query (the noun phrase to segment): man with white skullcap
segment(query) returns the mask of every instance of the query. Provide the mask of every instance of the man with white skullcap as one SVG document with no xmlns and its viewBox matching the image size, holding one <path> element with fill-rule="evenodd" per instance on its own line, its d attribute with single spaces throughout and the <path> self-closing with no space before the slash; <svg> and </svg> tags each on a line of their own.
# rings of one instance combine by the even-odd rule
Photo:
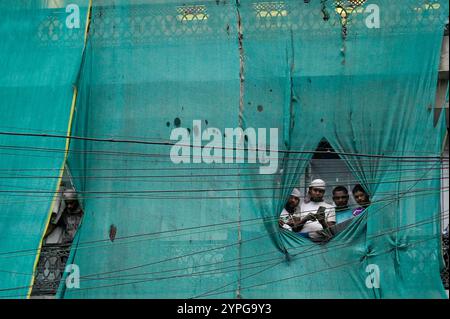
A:
<svg viewBox="0 0 450 319">
<path fill-rule="evenodd" d="M 327 229 L 335 224 L 336 219 L 334 207 L 323 200 L 324 194 L 325 194 L 326 184 L 322 179 L 315 179 L 310 183 L 308 192 L 309 198 L 308 202 L 304 201 L 300 206 L 300 222 L 296 222 L 293 228 L 293 230 L 300 233 L 300 235 L 313 239 L 321 237 L 316 232 Z"/>
<path fill-rule="evenodd" d="M 298 211 L 297 210 L 300 200 L 301 195 L 300 191 L 296 188 L 294 188 L 283 210 L 280 215 L 279 220 L 279 226 L 287 230 L 292 231 L 292 227 L 294 226 L 294 217 L 299 217 Z"/>
</svg>

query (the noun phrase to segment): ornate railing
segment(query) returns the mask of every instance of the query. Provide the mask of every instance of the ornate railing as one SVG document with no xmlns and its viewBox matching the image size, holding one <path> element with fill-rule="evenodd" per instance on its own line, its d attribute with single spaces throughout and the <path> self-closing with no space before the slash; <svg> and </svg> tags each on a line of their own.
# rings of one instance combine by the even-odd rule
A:
<svg viewBox="0 0 450 319">
<path fill-rule="evenodd" d="M 42 247 L 38 264 L 35 273 L 35 279 L 32 292 L 32 296 L 52 295 L 56 294 L 58 288 L 62 277 L 63 276 L 66 263 L 69 256 L 70 248 L 70 244 L 54 244 L 52 245 L 46 245 Z"/>
<path fill-rule="evenodd" d="M 449 246 L 449 239 L 448 232 L 447 234 L 442 236 L 442 247 L 443 251 L 442 253 L 444 258 L 445 264 L 445 269 L 441 272 L 441 276 L 443 284 L 445 289 L 449 290 L 449 252 L 448 254 Z"/>
</svg>

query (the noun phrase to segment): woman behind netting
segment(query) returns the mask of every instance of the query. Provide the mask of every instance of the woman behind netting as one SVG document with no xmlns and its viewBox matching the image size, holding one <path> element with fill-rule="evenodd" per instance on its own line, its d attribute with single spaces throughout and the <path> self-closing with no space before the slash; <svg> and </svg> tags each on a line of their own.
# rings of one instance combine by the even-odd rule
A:
<svg viewBox="0 0 450 319">
<path fill-rule="evenodd" d="M 356 203 L 361 206 L 357 208 L 353 211 L 352 215 L 356 217 L 357 216 L 361 214 L 371 203 L 369 194 L 368 194 L 360 184 L 355 185 L 355 186 L 352 191 Z"/>
</svg>

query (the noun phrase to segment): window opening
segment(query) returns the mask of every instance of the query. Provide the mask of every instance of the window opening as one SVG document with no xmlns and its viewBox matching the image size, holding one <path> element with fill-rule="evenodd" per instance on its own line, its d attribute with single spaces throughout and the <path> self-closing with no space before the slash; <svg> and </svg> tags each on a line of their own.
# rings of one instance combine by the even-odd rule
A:
<svg viewBox="0 0 450 319">
<path fill-rule="evenodd" d="M 351 222 L 354 217 L 361 215 L 370 202 L 370 198 L 356 180 L 344 161 L 335 151 L 326 139 L 322 139 L 299 181 L 299 186 L 292 191 L 280 216 L 279 224 L 282 229 L 295 232 L 300 236 L 322 243 L 328 242 L 331 238 L 346 228 Z"/>
</svg>

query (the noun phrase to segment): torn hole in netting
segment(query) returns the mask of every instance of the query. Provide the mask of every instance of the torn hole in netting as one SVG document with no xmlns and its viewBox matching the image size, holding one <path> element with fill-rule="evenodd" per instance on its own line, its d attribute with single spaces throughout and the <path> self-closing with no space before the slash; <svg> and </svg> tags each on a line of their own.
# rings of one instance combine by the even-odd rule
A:
<svg viewBox="0 0 450 319">
<path fill-rule="evenodd" d="M 344 231 L 353 222 L 354 218 L 360 216 L 370 204 L 369 196 L 365 190 L 360 184 L 358 179 L 349 168 L 345 160 L 336 152 L 327 139 L 323 138 L 319 143 L 312 156 L 305 166 L 304 171 L 299 173 L 295 178 L 295 186 L 291 191 L 279 216 L 279 226 L 283 233 L 287 232 L 319 244 L 325 244 Z"/>
</svg>

